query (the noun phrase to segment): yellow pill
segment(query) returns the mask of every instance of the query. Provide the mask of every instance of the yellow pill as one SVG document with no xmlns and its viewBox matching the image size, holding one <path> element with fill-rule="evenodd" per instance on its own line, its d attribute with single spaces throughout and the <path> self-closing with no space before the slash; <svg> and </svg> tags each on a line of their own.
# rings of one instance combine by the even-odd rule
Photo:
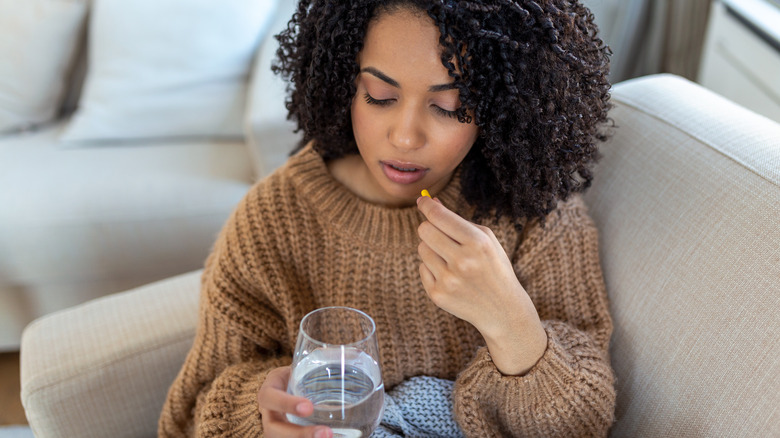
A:
<svg viewBox="0 0 780 438">
<path fill-rule="evenodd" d="M 424 189 L 421 191 L 421 195 L 427 197 L 431 198 L 430 193 L 425 189 Z"/>
</svg>

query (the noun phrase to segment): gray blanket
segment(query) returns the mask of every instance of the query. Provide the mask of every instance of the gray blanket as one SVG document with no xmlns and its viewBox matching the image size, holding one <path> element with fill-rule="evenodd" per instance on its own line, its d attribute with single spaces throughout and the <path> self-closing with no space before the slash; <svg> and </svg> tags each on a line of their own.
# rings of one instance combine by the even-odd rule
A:
<svg viewBox="0 0 780 438">
<path fill-rule="evenodd" d="M 385 404 L 383 417 L 379 427 L 372 433 L 371 438 L 395 438 L 399 437 L 418 438 L 462 438 L 463 435 L 453 417 L 453 410 L 452 393 L 454 386 L 454 382 L 432 377 L 422 376 L 412 378 L 399 384 L 385 395 Z"/>
</svg>

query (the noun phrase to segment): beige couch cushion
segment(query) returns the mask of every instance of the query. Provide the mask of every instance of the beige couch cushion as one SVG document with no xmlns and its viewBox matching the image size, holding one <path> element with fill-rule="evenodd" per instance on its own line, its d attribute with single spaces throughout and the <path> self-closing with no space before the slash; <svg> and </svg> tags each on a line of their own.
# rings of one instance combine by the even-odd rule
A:
<svg viewBox="0 0 780 438">
<path fill-rule="evenodd" d="M 780 436 L 780 206 L 780 126 L 731 103 L 678 77 L 660 76 L 630 81 L 615 87 L 612 117 L 617 123 L 614 137 L 602 150 L 604 155 L 593 186 L 586 199 L 601 233 L 602 258 L 615 324 L 611 350 L 618 381 L 618 407 L 613 436 Z"/>
</svg>

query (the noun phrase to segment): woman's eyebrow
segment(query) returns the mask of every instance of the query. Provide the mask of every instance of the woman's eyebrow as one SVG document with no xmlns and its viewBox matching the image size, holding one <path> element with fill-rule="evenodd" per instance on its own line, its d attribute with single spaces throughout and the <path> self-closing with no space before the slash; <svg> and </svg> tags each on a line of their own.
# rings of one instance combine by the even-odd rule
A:
<svg viewBox="0 0 780 438">
<path fill-rule="evenodd" d="M 400 88 L 400 84 L 395 80 L 391 78 L 379 70 L 373 67 L 366 67 L 361 69 L 361 73 L 364 72 L 369 73 L 380 79 L 385 82 L 394 87 Z"/>
<path fill-rule="evenodd" d="M 396 88 L 401 88 L 399 83 L 395 80 L 391 78 L 384 73 L 377 69 L 373 67 L 365 67 L 360 70 L 361 73 L 365 72 L 373 75 L 383 81 Z M 433 85 L 428 88 L 428 92 L 437 92 L 449 90 L 456 88 L 454 81 L 452 83 Z"/>
</svg>

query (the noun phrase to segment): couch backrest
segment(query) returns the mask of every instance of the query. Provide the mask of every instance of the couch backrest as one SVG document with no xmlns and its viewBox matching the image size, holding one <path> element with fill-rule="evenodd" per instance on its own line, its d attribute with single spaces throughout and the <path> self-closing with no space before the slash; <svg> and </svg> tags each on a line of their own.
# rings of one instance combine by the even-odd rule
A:
<svg viewBox="0 0 780 438">
<path fill-rule="evenodd" d="M 594 185 L 585 198 L 600 231 L 601 255 L 615 326 L 611 347 L 612 360 L 617 376 L 618 404 L 612 436 L 780 436 L 780 220 L 780 126 L 677 76 L 657 75 L 624 82 L 613 89 L 615 135 L 602 147 L 603 157 L 597 169 Z"/>
<path fill-rule="evenodd" d="M 288 113 L 285 103 L 287 82 L 271 70 L 279 44 L 275 36 L 287 28 L 289 22 L 297 8 L 297 2 L 286 0 L 278 3 L 266 37 L 260 45 L 255 57 L 250 85 L 247 111 L 244 122 L 244 128 L 254 160 L 258 178 L 265 176 L 284 163 L 302 136 L 302 132 L 294 133 L 297 124 L 286 119 Z"/>
</svg>

